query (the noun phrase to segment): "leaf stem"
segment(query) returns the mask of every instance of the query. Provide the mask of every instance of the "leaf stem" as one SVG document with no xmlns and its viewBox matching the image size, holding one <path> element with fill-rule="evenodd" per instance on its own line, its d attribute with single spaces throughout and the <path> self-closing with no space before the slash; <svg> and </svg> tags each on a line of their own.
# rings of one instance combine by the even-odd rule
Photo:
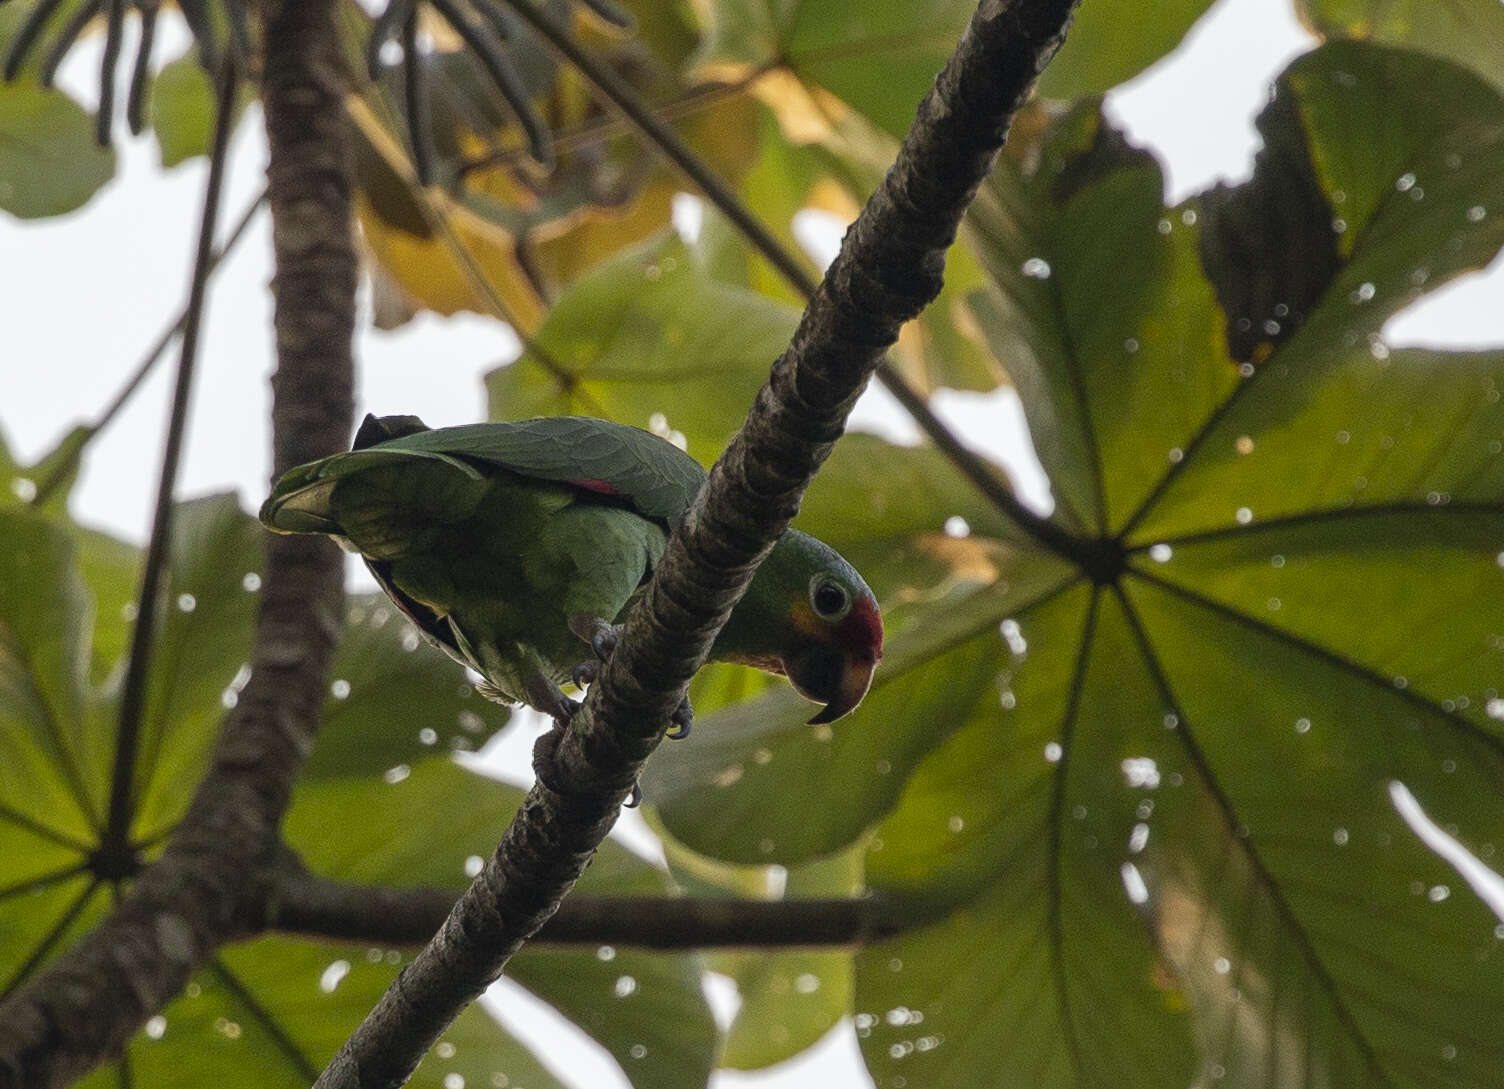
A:
<svg viewBox="0 0 1504 1089">
<path fill-rule="evenodd" d="M 107 818 L 102 845 L 104 852 L 127 852 L 134 778 L 155 630 L 156 613 L 171 545 L 172 504 L 194 374 L 208 278 L 212 267 L 213 240 L 222 192 L 230 132 L 234 124 L 234 96 L 238 78 L 233 62 L 226 60 L 219 69 L 213 146 L 187 307 L 185 313 L 178 367 L 151 530 L 139 591 L 135 624 L 123 683 Z"/>
</svg>

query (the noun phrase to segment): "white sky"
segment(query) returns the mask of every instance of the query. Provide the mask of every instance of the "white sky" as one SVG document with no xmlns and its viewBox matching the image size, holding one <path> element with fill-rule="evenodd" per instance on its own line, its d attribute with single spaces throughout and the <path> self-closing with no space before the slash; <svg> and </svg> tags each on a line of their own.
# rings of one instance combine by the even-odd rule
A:
<svg viewBox="0 0 1504 1089">
<path fill-rule="evenodd" d="M 201 159 L 165 174 L 158 170 L 155 145 L 147 138 L 121 141 L 118 176 L 80 213 L 57 220 L 21 224 L 0 213 L 0 316 L 11 349 L 0 426 L 21 461 L 39 457 L 76 421 L 93 419 L 183 303 L 206 170 Z M 1310 42 L 1283 1 L 1221 0 L 1178 52 L 1109 98 L 1109 110 L 1134 141 L 1155 148 L 1167 165 L 1169 198 L 1176 201 L 1216 181 L 1246 178 L 1258 143 L 1251 121 L 1267 99 L 1270 80 Z M 269 231 L 264 216 L 213 281 L 179 491 L 183 496 L 234 488 L 252 510 L 266 492 L 268 377 L 271 368 Z M 436 426 L 484 418 L 483 374 L 516 354 L 516 341 L 499 323 L 475 315 L 443 320 L 428 314 L 396 333 L 360 332 L 357 413 L 415 412 Z M 90 452 L 72 502 L 75 517 L 140 542 L 148 527 L 173 369 L 164 365 Z M 1503 261 L 1489 271 L 1449 286 L 1390 323 L 1392 342 L 1455 346 L 1504 343 Z M 941 394 L 936 408 L 975 445 L 1010 465 L 1031 502 L 1046 502 L 1046 490 L 1027 447 L 1015 396 L 1005 390 L 990 396 Z M 504 987 L 494 1006 L 522 1035 L 541 1042 L 540 1055 L 571 1055 L 569 1075 L 577 1084 L 612 1089 L 628 1084 L 604 1052 L 537 1002 Z M 714 1086 L 772 1089 L 833 1085 L 870 1086 L 849 1028 L 834 1032 L 809 1056 L 760 1075 L 718 1074 Z M 259 189 L 265 156 L 258 115 L 251 115 L 237 133 L 222 223 L 227 227 Z M 915 430 L 879 390 L 858 405 L 857 424 L 908 442 Z M 63 71 L 64 82 L 87 102 L 97 68 L 97 42 L 88 43 Z M 527 743 L 521 738 L 503 745 L 493 765 L 523 778 Z M 634 846 L 645 850 L 652 839 L 635 818 L 622 829 Z M 169 56 L 184 41 L 180 30 L 165 27 L 157 56 Z M 722 1010 L 730 1008 L 725 987 L 711 995 Z"/>
</svg>

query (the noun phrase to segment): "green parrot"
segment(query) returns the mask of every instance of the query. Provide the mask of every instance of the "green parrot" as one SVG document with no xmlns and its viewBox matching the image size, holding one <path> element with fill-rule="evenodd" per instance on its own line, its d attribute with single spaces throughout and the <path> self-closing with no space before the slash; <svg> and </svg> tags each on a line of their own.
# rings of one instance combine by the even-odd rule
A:
<svg viewBox="0 0 1504 1089">
<path fill-rule="evenodd" d="M 664 552 L 670 528 L 686 513 L 707 474 L 691 456 L 645 430 L 588 417 L 557 417 L 432 429 L 413 416 L 366 417 L 351 450 L 291 470 L 280 479 L 259 513 L 262 523 L 280 533 L 325 533 L 362 557 L 381 586 L 428 640 L 483 677 L 482 693 L 505 703 L 525 703 L 565 723 L 577 707 L 558 687 L 567 677 L 583 687 L 599 668 L 585 650 L 604 660 L 615 644 L 616 625 Z M 713 645 L 710 659 L 743 663 L 786 676 L 804 697 L 826 705 L 810 722 L 831 722 L 855 708 L 864 696 L 882 652 L 883 626 L 873 593 L 855 569 L 823 541 L 790 529 L 778 540 Z M 687 702 L 675 716 L 672 737 L 687 734 L 691 715 Z"/>
</svg>

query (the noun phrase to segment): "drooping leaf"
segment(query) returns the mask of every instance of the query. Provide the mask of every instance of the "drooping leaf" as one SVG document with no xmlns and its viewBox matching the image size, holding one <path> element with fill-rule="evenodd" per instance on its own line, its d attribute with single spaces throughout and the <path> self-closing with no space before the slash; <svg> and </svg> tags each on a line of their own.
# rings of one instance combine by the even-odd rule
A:
<svg viewBox="0 0 1504 1089">
<path fill-rule="evenodd" d="M 114 150 L 94 144 L 92 117 L 62 91 L 44 89 L 28 77 L 0 85 L 0 208 L 23 220 L 61 215 L 81 207 L 113 176 L 115 165 Z"/>
<path fill-rule="evenodd" d="M 150 91 L 150 120 L 157 140 L 162 168 L 172 168 L 195 157 L 211 154 L 214 128 L 215 94 L 212 79 L 195 52 L 190 52 L 166 64 L 153 78 Z M 249 99 L 251 92 L 248 84 L 243 84 L 236 95 L 235 110 L 237 118 Z"/>
<path fill-rule="evenodd" d="M 649 238 L 669 224 L 673 198 L 684 184 L 657 156 L 602 111 L 579 75 L 550 62 L 547 48 L 520 25 L 504 47 L 556 137 L 557 160 L 546 174 L 525 163 L 520 130 L 468 53 L 438 52 L 428 59 L 437 175 L 445 187 L 421 191 L 412 182 L 397 86 L 383 83 L 350 107 L 357 127 L 356 174 L 362 194 L 356 208 L 379 266 L 377 324 L 392 328 L 423 306 L 447 314 L 465 310 L 493 314 L 529 333 L 543 317 L 545 302 L 622 248 Z M 681 10 L 659 4 L 641 13 L 643 30 L 656 55 L 635 38 L 586 33 L 583 42 L 601 63 L 620 74 L 640 97 L 674 115 L 679 134 L 710 167 L 732 181 L 753 162 L 755 105 L 746 95 L 708 94 L 684 83 L 678 72 L 695 40 Z"/>
</svg>

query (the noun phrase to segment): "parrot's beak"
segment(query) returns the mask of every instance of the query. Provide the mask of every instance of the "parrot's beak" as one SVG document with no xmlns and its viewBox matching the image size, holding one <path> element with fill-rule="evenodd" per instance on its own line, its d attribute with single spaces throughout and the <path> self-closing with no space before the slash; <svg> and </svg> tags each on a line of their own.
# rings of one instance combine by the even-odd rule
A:
<svg viewBox="0 0 1504 1089">
<path fill-rule="evenodd" d="M 809 720 L 809 724 L 822 724 L 832 722 L 846 715 L 860 703 L 868 691 L 877 662 L 875 655 L 848 656 L 835 654 L 825 648 L 817 648 L 807 654 L 800 656 L 787 664 L 786 674 L 800 694 L 813 701 L 826 703 L 825 708 Z"/>
</svg>

